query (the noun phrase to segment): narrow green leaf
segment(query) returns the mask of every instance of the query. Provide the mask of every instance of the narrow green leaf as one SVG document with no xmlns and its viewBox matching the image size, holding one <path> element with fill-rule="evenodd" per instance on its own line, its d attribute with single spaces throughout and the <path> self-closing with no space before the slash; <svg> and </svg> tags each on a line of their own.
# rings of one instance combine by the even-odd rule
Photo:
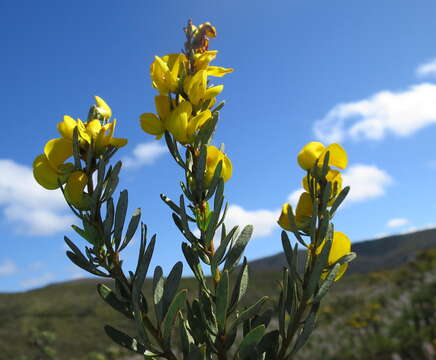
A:
<svg viewBox="0 0 436 360">
<path fill-rule="evenodd" d="M 128 194 L 127 190 L 123 190 L 120 194 L 117 204 L 115 215 L 114 236 L 115 248 L 118 249 L 121 241 L 121 236 L 126 216 L 128 204 Z"/>
<path fill-rule="evenodd" d="M 179 287 L 181 276 L 182 276 L 183 266 L 182 262 L 179 261 L 174 265 L 165 282 L 163 293 L 163 297 L 162 301 L 163 307 L 163 314 L 165 315 Z"/>
<path fill-rule="evenodd" d="M 238 274 L 235 285 L 233 291 L 230 304 L 230 308 L 229 312 L 233 312 L 242 298 L 245 294 L 248 287 L 248 281 L 249 277 L 247 260 L 245 256 L 243 262 L 243 263 Z"/>
<path fill-rule="evenodd" d="M 227 313 L 229 305 L 229 279 L 228 272 L 226 269 L 222 274 L 219 282 L 216 289 L 216 317 L 219 331 L 222 333 L 225 333 L 225 329 L 227 317 Z"/>
<path fill-rule="evenodd" d="M 336 211 L 345 199 L 348 194 L 350 190 L 350 186 L 346 186 L 339 194 L 333 204 L 330 210 L 330 217 L 332 218 L 334 215 Z"/>
<path fill-rule="evenodd" d="M 136 339 L 131 337 L 128 335 L 108 325 L 105 325 L 104 329 L 108 337 L 110 337 L 114 342 L 123 347 L 131 351 L 145 356 L 146 358 L 151 360 L 153 357 L 161 355 L 157 352 L 148 351 L 147 348 Z"/>
<path fill-rule="evenodd" d="M 134 212 L 130 221 L 122 244 L 119 250 L 121 251 L 122 250 L 129 244 L 133 237 L 138 227 L 140 221 L 141 213 L 141 209 L 137 208 Z"/>
<path fill-rule="evenodd" d="M 163 337 L 167 344 L 170 344 L 171 332 L 178 313 L 183 307 L 186 300 L 187 290 L 183 289 L 176 295 L 171 303 L 163 321 Z"/>
<path fill-rule="evenodd" d="M 305 321 L 303 329 L 297 339 L 293 349 L 292 352 L 294 354 L 300 350 L 307 341 L 309 337 L 313 331 L 315 327 L 316 321 L 316 311 L 311 311 Z"/>
<path fill-rule="evenodd" d="M 165 281 L 164 281 L 162 268 L 158 265 L 155 269 L 153 279 L 153 297 L 155 309 L 155 313 L 158 324 L 162 322 L 164 316 L 163 313 L 162 304 L 162 300 L 164 288 Z"/>
<path fill-rule="evenodd" d="M 314 299 L 314 302 L 320 302 L 321 300 L 327 293 L 333 284 L 340 267 L 340 264 L 336 264 L 330 272 L 325 280 L 321 285 Z"/>
<path fill-rule="evenodd" d="M 95 275 L 97 275 L 103 277 L 111 277 L 97 269 L 94 265 L 90 264 L 87 260 L 83 258 L 78 256 L 74 253 L 70 251 L 67 251 L 66 254 L 69 259 L 76 265 L 81 268 Z"/>
<path fill-rule="evenodd" d="M 255 348 L 261 340 L 265 332 L 265 325 L 260 325 L 249 332 L 244 338 L 241 343 L 237 352 L 240 360 L 251 359 L 251 353 Z"/>
<path fill-rule="evenodd" d="M 241 233 L 232 247 L 229 251 L 227 257 L 224 267 L 225 270 L 231 270 L 238 262 L 246 246 L 252 235 L 253 231 L 253 225 L 248 225 L 244 227 Z"/>
<path fill-rule="evenodd" d="M 132 313 L 129 307 L 129 303 L 119 300 L 115 294 L 110 288 L 103 284 L 98 284 L 97 286 L 97 290 L 102 299 L 114 309 L 116 310 L 128 318 L 133 320 L 134 318 Z"/>
<path fill-rule="evenodd" d="M 269 297 L 265 296 L 261 298 L 257 301 L 257 302 L 246 309 L 240 313 L 238 317 L 233 321 L 235 322 L 231 325 L 230 329 L 233 329 L 246 320 L 251 318 L 258 313 L 265 302 L 268 298 Z"/>
</svg>

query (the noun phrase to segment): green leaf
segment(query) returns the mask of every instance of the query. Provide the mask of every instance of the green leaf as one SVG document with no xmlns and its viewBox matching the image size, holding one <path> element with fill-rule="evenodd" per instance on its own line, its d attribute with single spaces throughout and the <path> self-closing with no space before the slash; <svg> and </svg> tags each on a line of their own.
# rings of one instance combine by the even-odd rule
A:
<svg viewBox="0 0 436 360">
<path fill-rule="evenodd" d="M 106 214 L 105 219 L 103 223 L 104 232 L 106 237 L 110 238 L 110 235 L 112 230 L 114 218 L 114 211 L 115 213 L 113 200 L 114 199 L 110 198 L 107 200 L 106 207 Z"/>
<path fill-rule="evenodd" d="M 69 259 L 76 265 L 81 268 L 95 275 L 97 275 L 103 277 L 110 277 L 110 276 L 104 273 L 99 270 L 85 259 L 76 255 L 76 254 L 70 251 L 67 251 L 66 254 Z"/>
<path fill-rule="evenodd" d="M 330 217 L 332 218 L 336 211 L 345 199 L 348 194 L 350 190 L 350 186 L 346 186 L 339 194 L 336 198 L 330 210 Z"/>
<path fill-rule="evenodd" d="M 206 166 L 207 148 L 204 144 L 200 148 L 200 153 L 198 158 L 197 167 L 194 174 L 195 176 L 195 185 L 197 194 L 197 198 L 200 199 L 203 192 L 203 182 Z"/>
<path fill-rule="evenodd" d="M 257 301 L 257 302 L 246 309 L 239 314 L 239 315 L 234 321 L 230 328 L 232 329 L 237 327 L 237 326 L 243 322 L 248 319 L 250 319 L 259 312 L 264 303 L 268 298 L 269 297 L 265 296 L 261 298 Z"/>
<path fill-rule="evenodd" d="M 261 340 L 265 332 L 265 325 L 261 325 L 251 330 L 244 338 L 241 343 L 237 352 L 239 355 L 239 359 L 242 360 L 249 358 L 250 357 L 252 352 Z"/>
<path fill-rule="evenodd" d="M 219 331 L 222 333 L 225 333 L 225 328 L 227 317 L 227 313 L 229 305 L 229 279 L 228 272 L 226 269 L 222 274 L 219 282 L 216 289 L 216 317 Z"/>
<path fill-rule="evenodd" d="M 130 303 L 119 300 L 115 294 L 110 288 L 103 284 L 98 284 L 97 286 L 97 290 L 102 299 L 114 309 L 116 310 L 128 318 L 133 320 L 134 318 L 129 306 L 129 304 Z"/>
<path fill-rule="evenodd" d="M 242 298 L 245 294 L 248 287 L 248 283 L 249 277 L 247 260 L 245 256 L 243 262 L 243 263 L 238 274 L 235 285 L 233 291 L 230 304 L 230 308 L 229 312 L 231 312 L 235 309 Z"/>
<path fill-rule="evenodd" d="M 265 353 L 265 358 L 263 359 L 275 359 L 278 353 L 279 337 L 279 332 L 278 330 L 274 330 L 264 335 L 258 346 L 260 354 L 261 353 Z"/>
<path fill-rule="evenodd" d="M 162 304 L 162 300 L 164 288 L 165 281 L 164 281 L 162 268 L 158 265 L 155 269 L 153 279 L 153 299 L 154 301 L 156 318 L 159 325 L 162 321 L 164 316 L 163 313 Z"/>
<path fill-rule="evenodd" d="M 183 265 L 180 261 L 174 265 L 165 282 L 162 301 L 163 307 L 163 314 L 165 315 L 179 287 L 180 281 L 182 275 Z"/>
<path fill-rule="evenodd" d="M 130 242 L 134 235 L 138 227 L 140 221 L 141 213 L 141 209 L 137 208 L 134 212 L 130 221 L 122 244 L 119 250 L 123 250 Z"/>
<path fill-rule="evenodd" d="M 170 345 L 171 332 L 178 313 L 182 308 L 186 300 L 187 290 L 183 289 L 176 295 L 171 303 L 163 321 L 163 337 L 166 343 Z"/>
<path fill-rule="evenodd" d="M 182 250 L 186 260 L 188 264 L 193 272 L 195 276 L 200 282 L 202 286 L 202 287 L 207 289 L 203 272 L 199 259 L 195 251 L 186 243 L 182 243 Z"/>
<path fill-rule="evenodd" d="M 106 333 L 114 342 L 123 347 L 133 352 L 143 355 L 148 359 L 152 360 L 152 357 L 159 356 L 160 354 L 156 352 L 149 351 L 143 344 L 139 343 L 137 339 L 133 338 L 126 334 L 108 325 L 107 324 L 104 328 Z"/>
<path fill-rule="evenodd" d="M 78 138 L 78 130 L 77 125 L 73 130 L 73 138 L 72 136 L 73 142 L 73 156 L 74 160 L 75 170 L 78 171 L 82 170 L 81 162 L 80 157 L 80 150 Z"/>
<path fill-rule="evenodd" d="M 333 284 L 336 276 L 340 268 L 340 264 L 336 264 L 330 272 L 325 280 L 321 285 L 314 299 L 314 302 L 320 302 L 321 300 L 327 293 Z"/>
<path fill-rule="evenodd" d="M 253 231 L 253 225 L 248 225 L 244 227 L 244 228 L 234 244 L 229 251 L 227 257 L 224 267 L 225 270 L 231 270 L 238 262 L 246 246 L 252 235 Z"/>
<path fill-rule="evenodd" d="M 124 225 L 128 204 L 128 194 L 127 190 L 123 190 L 120 194 L 117 204 L 115 215 L 114 236 L 115 248 L 118 249 L 121 241 L 121 236 Z"/>
<path fill-rule="evenodd" d="M 292 351 L 292 354 L 294 354 L 300 350 L 307 341 L 309 337 L 313 331 L 315 327 L 316 321 L 316 311 L 312 310 L 311 311 L 306 319 L 304 323 L 304 326 L 302 331 L 298 337 Z"/>
</svg>

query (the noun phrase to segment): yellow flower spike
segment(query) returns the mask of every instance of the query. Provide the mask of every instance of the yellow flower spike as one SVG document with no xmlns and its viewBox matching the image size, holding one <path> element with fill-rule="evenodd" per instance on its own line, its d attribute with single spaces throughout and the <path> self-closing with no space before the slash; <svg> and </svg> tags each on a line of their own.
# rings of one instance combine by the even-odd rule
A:
<svg viewBox="0 0 436 360">
<path fill-rule="evenodd" d="M 303 226 L 304 222 L 304 221 L 307 217 L 311 217 L 313 212 L 313 207 L 311 195 L 307 192 L 303 192 L 300 196 L 296 209 L 295 218 L 297 225 L 297 227 Z"/>
<path fill-rule="evenodd" d="M 61 135 L 63 137 L 72 141 L 74 128 L 77 126 L 77 122 L 71 117 L 67 115 L 65 115 L 62 122 L 58 123 L 57 126 L 58 131 Z"/>
<path fill-rule="evenodd" d="M 187 136 L 188 122 L 191 116 L 192 110 L 192 106 L 190 102 L 184 101 L 177 106 L 172 112 L 165 124 L 168 131 L 174 136 L 176 140 L 183 144 L 187 144 L 189 140 Z"/>
<path fill-rule="evenodd" d="M 161 121 L 155 114 L 151 113 L 144 113 L 140 115 L 140 125 L 143 131 L 147 133 L 155 136 L 159 139 L 164 134 L 165 130 Z"/>
<path fill-rule="evenodd" d="M 96 103 L 96 109 L 99 114 L 104 118 L 106 119 L 110 119 L 112 115 L 112 111 L 110 107 L 108 105 L 102 98 L 98 96 L 94 96 Z"/>
<path fill-rule="evenodd" d="M 319 142 L 311 142 L 306 144 L 299 153 L 297 157 L 298 164 L 305 170 L 310 170 L 314 166 L 316 162 L 323 152 L 325 148 L 323 144 Z"/>
<path fill-rule="evenodd" d="M 222 77 L 225 75 L 234 71 L 234 69 L 230 68 L 219 67 L 215 66 L 208 66 L 207 69 L 207 75 L 210 76 L 218 77 Z"/>
<path fill-rule="evenodd" d="M 88 177 L 84 172 L 80 171 L 74 171 L 69 177 L 67 183 L 65 187 L 65 196 L 68 202 L 73 205 L 80 210 L 85 210 L 89 209 L 89 198 L 84 193 L 84 189 L 88 182 Z"/>
<path fill-rule="evenodd" d="M 72 156 L 73 152 L 72 146 L 72 142 L 64 138 L 55 138 L 57 139 L 52 139 L 47 142 L 44 148 L 44 153 L 47 159 L 51 166 L 55 169 L 67 159 Z"/>
<path fill-rule="evenodd" d="M 212 180 L 217 166 L 220 160 L 222 162 L 222 167 L 221 176 L 225 183 L 227 181 L 232 177 L 232 164 L 229 158 L 222 152 L 214 146 L 211 145 L 207 147 L 206 168 L 204 180 L 205 186 L 208 187 Z"/>
<path fill-rule="evenodd" d="M 342 146 L 336 143 L 335 143 L 328 145 L 322 152 L 319 157 L 319 164 L 322 165 L 323 163 L 324 158 L 327 152 L 329 152 L 329 163 L 328 165 L 342 169 L 342 170 L 346 168 L 348 164 L 348 159 L 346 151 L 342 148 Z"/>
<path fill-rule="evenodd" d="M 58 179 L 58 175 L 56 171 L 50 164 L 45 154 L 41 154 L 36 157 L 33 163 L 33 174 L 36 181 L 44 188 L 49 190 L 53 190 L 59 188 Z"/>
<path fill-rule="evenodd" d="M 289 219 L 289 212 L 292 211 L 291 205 L 287 203 L 284 203 L 282 207 L 282 211 L 279 218 L 277 222 L 279 226 L 285 230 L 290 231 L 292 231 L 292 227 L 290 222 Z"/>
</svg>

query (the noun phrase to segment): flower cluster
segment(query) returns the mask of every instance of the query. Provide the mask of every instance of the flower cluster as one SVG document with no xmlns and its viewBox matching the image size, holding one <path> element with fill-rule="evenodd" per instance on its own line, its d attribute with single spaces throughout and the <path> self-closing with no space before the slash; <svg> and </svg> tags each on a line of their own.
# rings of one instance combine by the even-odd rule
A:
<svg viewBox="0 0 436 360">
<path fill-rule="evenodd" d="M 43 154 L 38 155 L 33 163 L 33 173 L 36 180 L 42 187 L 51 190 L 57 189 L 66 183 L 64 193 L 68 202 L 80 210 L 86 210 L 89 206 L 89 194 L 84 191 L 90 177 L 95 169 L 83 169 L 74 162 L 65 162 L 73 156 L 74 148 L 74 134 L 77 133 L 78 155 L 80 160 L 89 161 L 103 154 L 110 148 L 119 148 L 127 144 L 127 139 L 113 137 L 116 120 L 111 121 L 112 112 L 110 108 L 102 98 L 95 96 L 96 105 L 91 108 L 90 115 L 86 124 L 79 119 L 75 120 L 71 116 L 65 115 L 63 121 L 57 124 L 57 128 L 61 137 L 49 140 L 45 145 Z"/>
<path fill-rule="evenodd" d="M 315 221 L 314 217 L 318 216 L 321 222 L 323 216 L 332 216 L 328 209 L 334 206 L 335 202 L 342 190 L 342 177 L 340 171 L 332 169 L 332 167 L 338 168 L 343 170 L 347 167 L 348 159 L 345 150 L 338 144 L 331 144 L 326 147 L 321 143 L 317 142 L 310 142 L 304 146 L 298 155 L 297 160 L 301 168 L 308 172 L 302 181 L 302 185 L 305 191 L 300 196 L 295 212 L 294 216 L 291 205 L 287 203 L 283 205 L 281 214 L 278 223 L 284 230 L 293 231 L 297 231 L 304 235 L 310 235 L 311 224 Z M 351 243 L 348 237 L 344 233 L 334 231 L 333 238 L 328 258 L 328 266 L 331 266 L 344 256 L 351 252 Z M 309 252 L 313 250 L 316 254 L 320 254 L 325 243 L 324 239 L 317 239 L 313 237 L 312 243 L 308 246 Z M 348 262 L 341 264 L 335 279 L 339 279 L 347 270 Z"/>
<path fill-rule="evenodd" d="M 216 37 L 216 29 L 209 23 L 204 23 L 197 27 L 191 24 L 185 29 L 187 40 L 185 44 L 185 52 L 169 54 L 162 57 L 156 56 L 150 67 L 150 74 L 153 86 L 159 93 L 155 98 L 156 113 L 144 113 L 140 115 L 140 126 L 147 133 L 155 136 L 159 140 L 167 131 L 180 144 L 197 153 L 194 145 L 196 137 L 204 125 L 212 119 L 218 108 L 214 107 L 216 103 L 216 97 L 223 91 L 223 85 L 212 86 L 208 76 L 221 77 L 234 70 L 216 66 L 211 66 L 210 62 L 216 58 L 217 51 L 208 49 L 208 38 Z M 207 167 L 205 175 L 205 185 L 209 184 L 218 161 L 223 160 L 221 176 L 226 182 L 232 175 L 232 164 L 225 154 L 212 145 L 207 148 Z"/>
</svg>

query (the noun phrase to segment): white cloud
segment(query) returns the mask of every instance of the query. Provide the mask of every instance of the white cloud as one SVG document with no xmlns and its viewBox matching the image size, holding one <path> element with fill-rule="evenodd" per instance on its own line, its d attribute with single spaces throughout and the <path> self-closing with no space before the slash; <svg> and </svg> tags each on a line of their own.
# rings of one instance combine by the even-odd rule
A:
<svg viewBox="0 0 436 360">
<path fill-rule="evenodd" d="M 262 237 L 267 236 L 272 234 L 275 228 L 278 228 L 277 221 L 280 214 L 280 210 L 246 210 L 240 206 L 236 205 L 231 205 L 228 209 L 225 224 L 226 222 L 226 227 L 229 231 L 234 225 L 239 225 L 241 230 L 245 226 L 250 224 L 254 226 L 253 238 L 258 237 Z"/>
<path fill-rule="evenodd" d="M 13 224 L 15 231 L 29 235 L 50 235 L 60 231 L 65 231 L 74 221 L 74 217 L 66 213 L 68 208 L 63 198 L 62 193 L 58 190 L 46 190 L 36 183 L 33 177 L 32 171 L 29 167 L 21 165 L 9 159 L 0 159 L 0 206 L 7 221 Z"/>
<path fill-rule="evenodd" d="M 391 228 L 401 227 L 408 224 L 409 222 L 409 220 L 405 218 L 393 218 L 388 221 L 386 225 Z"/>
<path fill-rule="evenodd" d="M 424 77 L 429 76 L 436 77 L 436 58 L 433 59 L 425 63 L 419 65 L 416 70 L 416 75 L 419 77 Z"/>
<path fill-rule="evenodd" d="M 6 276 L 15 274 L 18 270 L 17 266 L 16 265 L 12 260 L 8 259 L 6 259 L 0 263 L 0 276 Z"/>
<path fill-rule="evenodd" d="M 393 181 L 390 175 L 386 172 L 373 165 L 356 164 L 352 166 L 346 171 L 343 174 L 343 182 L 344 186 L 350 186 L 351 188 L 346 200 L 348 202 L 359 202 L 364 201 L 384 195 L 386 190 L 386 187 L 390 185 Z"/>
<path fill-rule="evenodd" d="M 300 188 L 294 191 L 288 196 L 287 200 L 292 206 L 295 209 L 301 194 L 305 191 L 303 188 Z"/>
<path fill-rule="evenodd" d="M 50 272 L 47 272 L 43 274 L 42 275 L 26 279 L 21 281 L 20 284 L 23 288 L 30 288 L 39 287 L 47 284 L 55 279 L 55 274 Z"/>
<path fill-rule="evenodd" d="M 157 142 L 151 142 L 147 143 L 143 143 L 136 145 L 133 151 L 131 156 L 123 158 L 123 165 L 127 168 L 137 168 L 144 165 L 149 165 L 154 163 L 159 156 L 163 155 L 166 151 L 166 147 L 162 145 Z"/>
<path fill-rule="evenodd" d="M 423 83 L 411 87 L 404 92 L 381 91 L 368 98 L 359 101 L 339 104 L 332 108 L 323 119 L 315 122 L 314 131 L 317 137 L 323 141 L 328 142 L 342 141 L 347 138 L 355 140 L 363 138 L 375 140 L 383 139 L 389 132 L 399 136 L 408 136 L 427 126 L 436 123 L 436 84 Z"/>
</svg>

